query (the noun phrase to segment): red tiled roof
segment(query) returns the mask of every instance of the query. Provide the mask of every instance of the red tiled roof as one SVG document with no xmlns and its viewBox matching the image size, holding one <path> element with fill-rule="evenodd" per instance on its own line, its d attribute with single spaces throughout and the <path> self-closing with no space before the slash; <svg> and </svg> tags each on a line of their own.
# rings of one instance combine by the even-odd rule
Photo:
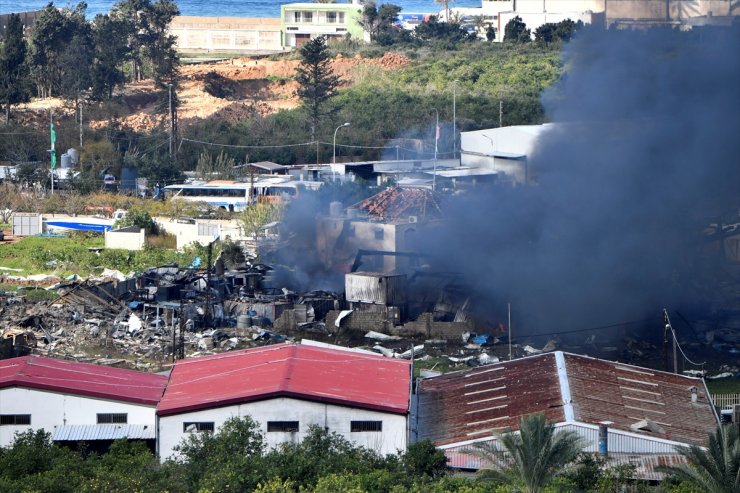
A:
<svg viewBox="0 0 740 493">
<path fill-rule="evenodd" d="M 136 371 L 36 356 L 24 356 L 0 361 L 0 388 L 21 387 L 105 399 L 151 405 L 156 405 L 161 397 L 167 382 L 167 376 Z"/>
<path fill-rule="evenodd" d="M 409 216 L 417 216 L 420 221 L 440 219 L 442 215 L 438 202 L 438 198 L 430 189 L 391 187 L 362 201 L 352 207 L 366 212 L 368 218 L 389 222 L 401 219 L 407 221 Z"/>
<path fill-rule="evenodd" d="M 166 390 L 157 410 L 158 415 L 167 415 L 277 397 L 289 397 L 401 414 L 408 413 L 410 374 L 410 362 L 334 349 L 314 347 L 287 343 L 180 361 L 175 364 Z"/>
<path fill-rule="evenodd" d="M 565 410 L 572 409 L 571 421 L 596 425 L 603 421 L 614 422 L 609 427 L 644 436 L 703 446 L 709 433 L 713 432 L 718 424 L 716 415 L 708 399 L 706 388 L 700 379 L 567 353 L 557 353 L 564 363 L 564 374 L 559 375 L 556 354 L 549 353 L 500 363 L 422 380 L 419 386 L 419 439 L 429 438 L 440 446 L 484 438 L 494 431 L 516 430 L 523 415 L 544 412 L 548 420 L 556 423 L 568 421 Z M 647 418 L 666 432 L 660 433 L 631 429 L 631 425 Z M 697 401 L 692 403 L 691 387 L 696 387 Z"/>
</svg>

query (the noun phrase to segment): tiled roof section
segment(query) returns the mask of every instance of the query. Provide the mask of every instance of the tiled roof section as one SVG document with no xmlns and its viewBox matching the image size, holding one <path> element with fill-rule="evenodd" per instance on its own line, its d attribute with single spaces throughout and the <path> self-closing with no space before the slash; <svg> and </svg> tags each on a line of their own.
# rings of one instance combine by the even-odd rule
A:
<svg viewBox="0 0 740 493">
<path fill-rule="evenodd" d="M 400 414 L 408 413 L 410 374 L 410 362 L 342 350 L 287 343 L 277 345 L 232 352 L 212 356 L 182 360 L 175 364 L 166 390 L 156 412 L 160 415 L 168 415 L 279 397 L 288 397 Z"/>
<path fill-rule="evenodd" d="M 408 221 L 409 216 L 417 216 L 420 221 L 440 219 L 442 215 L 437 195 L 429 189 L 391 187 L 352 206 L 352 207 L 366 212 L 368 218 L 389 222 L 400 220 Z"/>
<path fill-rule="evenodd" d="M 440 445 L 485 438 L 495 431 L 505 431 L 509 429 L 517 429 L 522 416 L 535 412 L 544 412 L 550 421 L 559 422 L 565 420 L 554 354 L 547 354 L 439 376 L 421 381 L 419 393 L 419 439 L 429 439 Z"/>
<path fill-rule="evenodd" d="M 0 388 L 15 387 L 29 388 L 82 396 L 150 405 L 156 405 L 163 393 L 167 380 L 166 376 L 153 374 L 86 363 L 82 363 L 38 356 L 26 356 L 24 357 L 0 360 Z"/>
<path fill-rule="evenodd" d="M 683 443 L 703 445 L 708 435 L 716 429 L 717 419 L 708 398 L 706 388 L 700 379 L 566 353 L 565 360 L 576 421 L 594 424 L 604 421 L 613 421 L 610 427 Z M 650 420 L 666 433 L 634 430 L 629 426 L 646 419 Z M 696 388 L 697 400 L 692 402 L 692 387 Z"/>
</svg>

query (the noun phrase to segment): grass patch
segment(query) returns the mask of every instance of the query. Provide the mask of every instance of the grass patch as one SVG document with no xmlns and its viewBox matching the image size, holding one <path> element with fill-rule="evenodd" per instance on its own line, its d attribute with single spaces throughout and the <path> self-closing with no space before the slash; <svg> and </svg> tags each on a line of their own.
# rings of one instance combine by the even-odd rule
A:
<svg viewBox="0 0 740 493">
<path fill-rule="evenodd" d="M 736 377 L 732 378 L 726 378 L 714 380 L 706 380 L 706 384 L 708 389 L 711 394 L 736 394 L 740 393 L 740 378 Z"/>
<path fill-rule="evenodd" d="M 62 277 L 77 274 L 83 277 L 100 273 L 105 268 L 116 269 L 126 273 L 131 271 L 140 272 L 151 267 L 172 263 L 189 266 L 196 254 L 192 251 L 178 252 L 164 247 L 172 243 L 172 238 L 165 236 L 160 245 L 149 246 L 139 251 L 132 251 L 117 249 L 104 249 L 104 240 L 102 236 L 94 236 L 85 234 L 66 237 L 28 237 L 17 243 L 0 248 L 0 266 L 20 270 L 20 272 L 8 271 L 0 271 L 11 275 L 52 274 Z M 98 253 L 89 249 L 103 249 Z"/>
</svg>

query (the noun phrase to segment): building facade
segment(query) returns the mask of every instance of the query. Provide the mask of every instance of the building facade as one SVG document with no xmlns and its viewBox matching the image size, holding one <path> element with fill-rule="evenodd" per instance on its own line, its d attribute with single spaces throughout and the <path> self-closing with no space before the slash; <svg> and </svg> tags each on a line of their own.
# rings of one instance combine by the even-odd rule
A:
<svg viewBox="0 0 740 493">
<path fill-rule="evenodd" d="M 179 361 L 174 368 L 166 391 L 157 409 L 158 455 L 163 459 L 176 455 L 175 447 L 191 433 L 216 432 L 228 418 L 249 416 L 257 421 L 269 448 L 285 442 L 301 442 L 313 425 L 337 433 L 355 444 L 368 447 L 382 454 L 394 453 L 407 447 L 410 374 L 410 362 L 339 349 L 287 343 Z"/>
<path fill-rule="evenodd" d="M 366 40 L 366 35 L 361 23 L 363 6 L 356 0 L 349 3 L 296 3 L 281 5 L 281 29 L 283 38 L 282 43 L 283 47 L 287 49 L 299 47 L 311 39 L 321 36 L 326 36 L 328 40 L 341 39 L 347 36 L 357 40 Z"/>
<path fill-rule="evenodd" d="M 54 440 L 69 441 L 76 437 L 80 440 L 93 441 L 99 439 L 128 438 L 155 440 L 155 408 L 163 392 L 167 380 L 166 376 L 35 356 L 24 356 L 0 361 L 0 446 L 4 447 L 12 444 L 16 433 L 42 429 L 51 433 Z"/>
</svg>

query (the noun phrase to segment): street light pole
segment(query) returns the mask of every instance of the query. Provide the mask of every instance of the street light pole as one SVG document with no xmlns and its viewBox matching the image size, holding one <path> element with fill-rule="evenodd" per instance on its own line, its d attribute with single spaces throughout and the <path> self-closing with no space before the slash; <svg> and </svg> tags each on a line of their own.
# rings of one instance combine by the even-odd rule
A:
<svg viewBox="0 0 740 493">
<path fill-rule="evenodd" d="M 457 157 L 457 148 L 456 143 L 457 138 L 456 125 L 456 89 L 458 80 L 453 80 L 453 158 Z"/>
<path fill-rule="evenodd" d="M 436 170 L 438 155 L 439 126 L 439 114 L 437 108 L 432 108 L 435 112 L 436 117 L 435 134 L 435 143 L 433 175 L 433 183 L 432 190 L 434 191 L 436 187 Z"/>
<path fill-rule="evenodd" d="M 346 122 L 335 129 L 333 140 L 333 150 L 332 173 L 332 181 L 335 181 L 336 177 L 336 171 L 335 173 L 336 163 L 336 138 L 338 130 L 341 128 L 350 126 L 350 122 Z"/>
</svg>

